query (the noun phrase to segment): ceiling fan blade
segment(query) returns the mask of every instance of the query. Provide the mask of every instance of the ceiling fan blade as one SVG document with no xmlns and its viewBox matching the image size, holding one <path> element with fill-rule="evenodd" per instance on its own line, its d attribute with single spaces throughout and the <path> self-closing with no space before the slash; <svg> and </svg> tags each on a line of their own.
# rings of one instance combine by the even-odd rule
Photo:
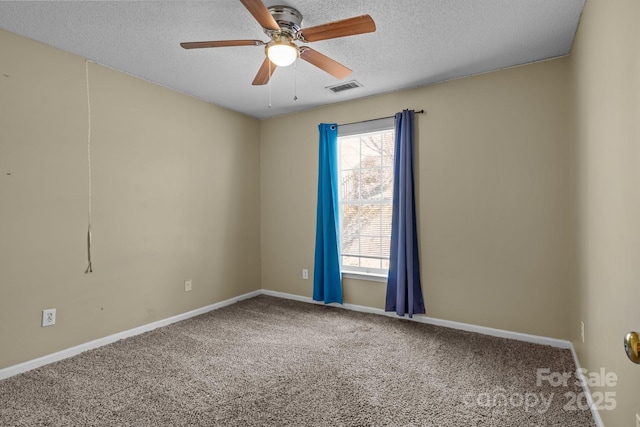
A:
<svg viewBox="0 0 640 427">
<path fill-rule="evenodd" d="M 363 15 L 357 17 L 349 18 L 320 25 L 302 29 L 300 32 L 300 39 L 307 42 L 311 42 L 360 34 L 375 32 L 376 26 L 370 15 Z"/>
<path fill-rule="evenodd" d="M 277 31 L 281 31 L 279 26 L 267 8 L 262 2 L 261 0 L 239 0 L 248 10 L 263 28 L 272 30 Z"/>
<path fill-rule="evenodd" d="M 344 79 L 352 73 L 352 70 L 346 67 L 334 60 L 322 54 L 317 51 L 306 46 L 302 46 L 300 49 L 300 58 L 306 61 L 339 79 Z"/>
<path fill-rule="evenodd" d="M 226 40 L 222 41 L 211 41 L 189 42 L 184 42 L 179 45 L 185 49 L 208 48 L 224 47 L 243 46 L 257 46 L 264 45 L 264 42 L 257 40 Z"/>
<path fill-rule="evenodd" d="M 268 57 L 266 57 L 254 79 L 251 85 L 264 85 L 268 83 L 271 77 L 277 66 L 271 62 Z"/>
</svg>

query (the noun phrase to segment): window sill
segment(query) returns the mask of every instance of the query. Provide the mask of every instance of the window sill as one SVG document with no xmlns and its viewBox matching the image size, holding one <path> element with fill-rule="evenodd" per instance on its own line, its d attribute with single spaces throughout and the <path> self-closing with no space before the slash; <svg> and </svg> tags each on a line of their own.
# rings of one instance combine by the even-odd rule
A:
<svg viewBox="0 0 640 427">
<path fill-rule="evenodd" d="M 342 271 L 342 278 L 361 280 L 366 281 L 381 282 L 386 283 L 388 276 L 385 274 L 379 274 L 358 272 L 348 271 Z"/>
</svg>

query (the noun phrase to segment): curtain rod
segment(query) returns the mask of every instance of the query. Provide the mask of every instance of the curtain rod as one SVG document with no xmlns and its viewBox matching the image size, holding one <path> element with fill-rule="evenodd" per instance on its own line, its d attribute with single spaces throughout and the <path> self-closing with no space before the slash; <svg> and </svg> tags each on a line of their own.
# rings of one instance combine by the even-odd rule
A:
<svg viewBox="0 0 640 427">
<path fill-rule="evenodd" d="M 354 124 L 363 123 L 379 120 L 387 119 L 391 118 L 395 118 L 395 115 L 391 116 L 383 117 L 378 118 L 365 120 L 361 121 L 348 123 L 338 124 L 338 126 L 342 126 Z M 419 111 L 415 111 L 415 114 L 425 114 L 425 110 L 421 110 Z"/>
</svg>

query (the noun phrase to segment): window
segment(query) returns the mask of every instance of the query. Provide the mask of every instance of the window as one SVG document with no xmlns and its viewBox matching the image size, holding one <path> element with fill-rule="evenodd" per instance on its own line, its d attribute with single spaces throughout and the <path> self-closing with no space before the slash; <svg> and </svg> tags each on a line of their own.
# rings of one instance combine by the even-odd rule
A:
<svg viewBox="0 0 640 427">
<path fill-rule="evenodd" d="M 338 132 L 340 226 L 341 240 L 342 270 L 346 272 L 384 275 L 388 274 L 391 230 L 393 187 L 394 145 L 394 118 L 391 118 L 340 126 Z"/>
</svg>

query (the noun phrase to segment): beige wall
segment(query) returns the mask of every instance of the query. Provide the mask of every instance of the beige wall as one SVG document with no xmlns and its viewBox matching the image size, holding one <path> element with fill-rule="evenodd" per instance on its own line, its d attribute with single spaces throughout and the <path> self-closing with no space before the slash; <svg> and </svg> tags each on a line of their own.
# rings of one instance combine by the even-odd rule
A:
<svg viewBox="0 0 640 427">
<path fill-rule="evenodd" d="M 259 217 L 259 121 L 97 65 L 90 64 L 91 97 L 93 193 L 93 274 L 85 275 L 88 195 L 87 164 L 87 103 L 85 89 L 85 61 L 81 58 L 0 30 L 0 244 L 0 368 L 8 366 L 261 288 L 260 282 Z M 47 328 L 40 327 L 41 309 L 57 308 L 57 325 Z M 193 291 L 185 294 L 182 281 L 193 278 Z"/>
<path fill-rule="evenodd" d="M 578 147 L 576 155 L 579 189 L 579 282 L 574 294 L 575 310 L 571 318 L 571 336 L 582 364 L 591 371 L 598 372 L 601 368 L 617 374 L 619 381 L 617 387 L 592 390 L 599 392 L 616 392 L 616 411 L 600 411 L 606 426 L 634 426 L 635 413 L 640 413 L 640 366 L 632 364 L 623 352 L 623 337 L 630 330 L 640 331 L 640 176 L 640 26 L 638 22 L 640 3 L 636 0 L 589 0 L 583 13 L 570 59 L 572 79 L 575 85 L 575 105 Z M 580 320 L 585 322 L 585 344 L 580 339 Z"/>
<path fill-rule="evenodd" d="M 501 71 L 406 91 L 326 107 L 263 121 L 261 127 L 262 286 L 266 289 L 307 296 L 312 295 L 312 280 L 302 280 L 301 268 L 309 268 L 312 277 L 314 249 L 317 172 L 317 124 L 323 122 L 344 123 L 390 115 L 405 108 L 425 109 L 428 114 L 417 116 L 417 161 L 420 241 L 423 287 L 428 316 L 558 338 L 566 338 L 568 334 L 569 285 L 574 279 L 573 188 L 571 172 L 573 143 L 568 58 L 561 59 Z M 386 284 L 348 279 L 344 281 L 344 302 L 383 308 Z"/>
</svg>

